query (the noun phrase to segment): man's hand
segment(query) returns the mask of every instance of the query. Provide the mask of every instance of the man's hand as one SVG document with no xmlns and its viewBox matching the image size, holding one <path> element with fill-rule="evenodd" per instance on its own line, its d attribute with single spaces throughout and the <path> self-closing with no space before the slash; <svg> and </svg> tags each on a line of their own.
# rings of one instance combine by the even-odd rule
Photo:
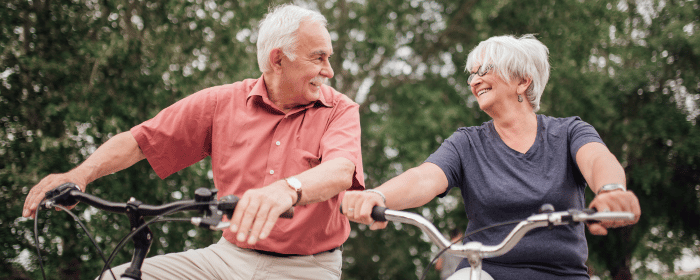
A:
<svg viewBox="0 0 700 280">
<path fill-rule="evenodd" d="M 638 199 L 633 192 L 629 191 L 616 190 L 602 193 L 596 196 L 589 206 L 589 208 L 595 208 L 597 211 L 602 212 L 610 211 L 615 212 L 619 211 L 624 212 L 632 212 L 635 216 L 635 221 L 609 221 L 598 223 L 588 224 L 589 231 L 595 235 L 607 235 L 607 228 L 616 228 L 634 224 L 639 221 L 641 214 L 640 205 Z"/>
<path fill-rule="evenodd" d="M 284 180 L 279 180 L 265 187 L 246 191 L 237 205 L 232 218 L 230 229 L 232 233 L 237 233 L 237 241 L 242 242 L 247 241 L 248 244 L 253 245 L 258 241 L 268 237 L 276 222 L 280 215 L 288 210 L 296 202 L 297 196 L 296 192 L 290 188 Z"/>
<path fill-rule="evenodd" d="M 385 206 L 381 196 L 377 193 L 358 191 L 350 191 L 346 192 L 341 205 L 344 214 L 350 221 L 370 225 L 370 229 L 373 230 L 383 229 L 387 226 L 388 222 L 375 222 L 371 217 L 372 210 L 374 206 Z"/>
<path fill-rule="evenodd" d="M 46 192 L 55 188 L 64 183 L 73 183 L 79 186 L 84 192 L 86 184 L 84 179 L 80 176 L 67 172 L 69 173 L 53 174 L 49 175 L 44 178 L 30 190 L 25 200 L 22 216 L 25 217 L 34 218 L 37 209 L 40 203 L 44 198 Z M 67 209 L 71 209 L 75 206 L 71 206 Z"/>
</svg>

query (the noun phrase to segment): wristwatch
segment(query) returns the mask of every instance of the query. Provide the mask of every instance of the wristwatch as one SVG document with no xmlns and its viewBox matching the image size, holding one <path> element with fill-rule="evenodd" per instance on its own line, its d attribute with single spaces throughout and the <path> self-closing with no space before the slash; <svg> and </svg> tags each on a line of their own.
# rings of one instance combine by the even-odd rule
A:
<svg viewBox="0 0 700 280">
<path fill-rule="evenodd" d="M 300 202 L 302 195 L 302 188 L 301 190 L 302 185 L 300 181 L 297 178 L 293 177 L 289 177 L 285 179 L 285 180 L 289 187 L 296 191 L 297 197 L 297 199 L 295 203 L 291 206 L 295 206 Z"/>
<path fill-rule="evenodd" d="M 620 189 L 620 190 L 625 191 L 626 191 L 626 187 L 624 185 L 620 184 L 606 184 L 599 189 L 596 195 L 597 195 L 603 192 L 607 192 Z"/>
</svg>

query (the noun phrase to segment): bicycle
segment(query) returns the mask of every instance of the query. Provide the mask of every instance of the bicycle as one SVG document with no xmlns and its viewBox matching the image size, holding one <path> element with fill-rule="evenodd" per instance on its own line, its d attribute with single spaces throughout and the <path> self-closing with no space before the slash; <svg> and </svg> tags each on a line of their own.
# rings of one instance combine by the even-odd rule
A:
<svg viewBox="0 0 700 280">
<path fill-rule="evenodd" d="M 51 190 L 47 191 L 39 209 L 43 210 L 55 207 L 65 211 L 71 215 L 85 231 L 105 263 L 99 278 L 108 270 L 109 270 L 115 280 L 116 278 L 110 267 L 111 262 L 117 253 L 130 238 L 134 241 L 134 248 L 130 266 L 119 278 L 125 280 L 131 279 L 136 280 L 141 280 L 141 268 L 152 243 L 153 234 L 148 227 L 151 223 L 169 221 L 189 222 L 194 225 L 212 230 L 221 230 L 227 228 L 231 223 L 221 221 L 224 216 L 231 219 L 239 198 L 234 195 L 229 195 L 216 200 L 218 190 L 202 188 L 197 189 L 194 194 L 194 200 L 187 200 L 172 202 L 161 205 L 146 205 L 132 197 L 125 203 L 108 201 L 83 192 L 74 183 L 65 183 Z M 131 231 L 121 240 L 108 259 L 106 258 L 82 222 L 66 207 L 74 205 L 79 202 L 83 202 L 101 210 L 117 213 L 123 213 L 128 216 Z M 201 213 L 202 217 L 182 218 L 163 218 L 164 216 L 178 212 L 196 210 Z M 39 263 L 45 280 L 46 278 L 39 248 L 37 219 L 39 210 L 38 209 L 34 221 L 34 234 L 38 255 Z M 294 213 L 292 207 L 279 217 L 284 218 L 292 218 Z M 154 216 L 156 217 L 146 222 L 144 217 Z"/>
<path fill-rule="evenodd" d="M 480 280 L 482 273 L 482 259 L 497 257 L 505 254 L 515 246 L 527 232 L 535 228 L 556 226 L 573 224 L 581 222 L 592 223 L 606 221 L 634 221 L 634 213 L 626 212 L 598 212 L 592 209 L 578 210 L 573 210 L 554 212 L 554 207 L 550 204 L 545 204 L 540 209 L 540 213 L 532 215 L 525 220 L 502 223 L 477 230 L 466 235 L 462 240 L 475 233 L 496 226 L 518 223 L 515 227 L 504 239 L 500 244 L 491 246 L 482 244 L 476 240 L 463 244 L 457 244 L 460 240 L 452 243 L 429 221 L 422 216 L 411 212 L 392 210 L 378 205 L 373 208 L 371 216 L 375 221 L 391 221 L 414 225 L 421 229 L 436 246 L 441 250 L 433 260 L 437 259 L 443 253 L 448 253 L 467 258 L 471 267 L 470 280 Z M 424 279 L 427 274 L 427 267 L 420 279 Z"/>
</svg>

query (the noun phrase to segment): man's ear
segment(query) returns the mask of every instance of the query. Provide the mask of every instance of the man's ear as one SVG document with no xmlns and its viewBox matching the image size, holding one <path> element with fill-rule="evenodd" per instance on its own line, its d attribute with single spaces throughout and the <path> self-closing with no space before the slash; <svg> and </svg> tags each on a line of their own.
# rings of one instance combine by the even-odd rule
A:
<svg viewBox="0 0 700 280">
<path fill-rule="evenodd" d="M 281 65 L 284 54 L 280 49 L 274 49 L 269 53 L 269 58 L 272 70 L 277 70 L 281 68 Z"/>
</svg>

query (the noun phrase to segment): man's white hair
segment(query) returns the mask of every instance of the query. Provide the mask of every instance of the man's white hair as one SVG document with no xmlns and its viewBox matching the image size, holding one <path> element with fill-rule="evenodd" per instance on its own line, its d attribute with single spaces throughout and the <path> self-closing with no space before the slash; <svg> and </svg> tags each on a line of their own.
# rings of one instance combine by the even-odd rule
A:
<svg viewBox="0 0 700 280">
<path fill-rule="evenodd" d="M 527 99 L 533 107 L 533 111 L 536 112 L 540 109 L 540 99 L 550 75 L 550 65 L 548 59 L 549 52 L 547 47 L 531 34 L 527 34 L 517 38 L 511 35 L 492 37 L 482 42 L 473 49 L 469 54 L 467 59 L 465 71 L 470 72 L 473 68 L 477 66 L 493 64 L 497 74 L 506 82 L 510 82 L 510 79 L 532 78 L 532 83 L 526 92 Z"/>
<path fill-rule="evenodd" d="M 264 73 L 271 70 L 269 56 L 271 51 L 275 49 L 280 49 L 284 54 L 288 58 L 292 61 L 296 59 L 296 48 L 298 44 L 298 30 L 300 23 L 304 21 L 321 23 L 324 27 L 328 24 L 326 18 L 318 12 L 314 11 L 290 4 L 283 4 L 270 9 L 269 13 L 265 17 L 260 23 L 257 42 L 257 57 L 260 71 Z"/>
</svg>

